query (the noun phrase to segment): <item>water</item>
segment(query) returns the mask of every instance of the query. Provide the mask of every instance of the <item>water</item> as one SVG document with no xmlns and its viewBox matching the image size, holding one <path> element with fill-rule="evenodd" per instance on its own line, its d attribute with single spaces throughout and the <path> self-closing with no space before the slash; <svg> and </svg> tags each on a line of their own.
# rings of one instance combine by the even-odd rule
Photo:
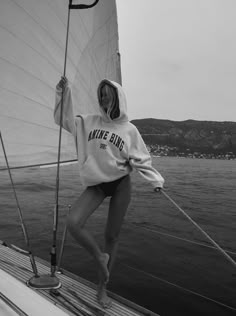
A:
<svg viewBox="0 0 236 316">
<path fill-rule="evenodd" d="M 110 290 L 153 311 L 162 315 L 221 315 L 234 315 L 236 312 L 197 295 L 201 295 L 236 309 L 235 296 L 235 268 L 217 250 L 212 248 L 204 236 L 162 195 L 153 192 L 151 186 L 136 172 L 132 172 L 133 189 L 132 200 L 122 229 L 118 256 L 111 279 Z M 166 192 L 185 211 L 222 247 L 236 260 L 236 232 L 235 228 L 236 218 L 236 190 L 235 181 L 236 161 L 175 158 L 153 158 L 153 164 L 165 178 Z M 55 191 L 56 168 L 40 169 L 39 168 L 16 170 L 12 173 L 16 188 L 17 194 L 35 254 L 50 261 L 49 253 L 52 241 L 52 226 Z M 7 172 L 1 172 L 0 197 L 1 220 L 0 227 L 0 239 L 25 248 L 14 197 Z M 97 280 L 94 264 L 89 255 L 68 236 L 66 242 L 62 265 L 66 269 L 93 282 Z M 60 196 L 60 207 L 58 240 L 62 235 L 68 204 L 72 203 L 75 196 L 80 194 L 82 189 L 80 184 L 76 165 L 61 167 Z M 103 242 L 103 233 L 107 212 L 108 200 L 89 219 L 88 226 L 102 246 Z"/>
</svg>

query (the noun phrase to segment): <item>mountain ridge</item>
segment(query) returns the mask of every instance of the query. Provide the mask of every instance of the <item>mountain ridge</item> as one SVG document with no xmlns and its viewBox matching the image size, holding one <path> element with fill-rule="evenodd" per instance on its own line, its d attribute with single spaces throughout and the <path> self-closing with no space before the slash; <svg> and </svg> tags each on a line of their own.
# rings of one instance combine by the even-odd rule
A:
<svg viewBox="0 0 236 316">
<path fill-rule="evenodd" d="M 163 119 L 147 118 L 142 119 L 136 119 L 131 121 L 137 128 L 141 134 L 146 144 L 152 148 L 160 146 L 168 146 L 173 153 L 183 152 L 191 153 L 212 154 L 217 155 L 230 153 L 236 156 L 236 122 L 230 121 L 202 121 L 189 119 L 182 121 L 176 121 Z"/>
</svg>

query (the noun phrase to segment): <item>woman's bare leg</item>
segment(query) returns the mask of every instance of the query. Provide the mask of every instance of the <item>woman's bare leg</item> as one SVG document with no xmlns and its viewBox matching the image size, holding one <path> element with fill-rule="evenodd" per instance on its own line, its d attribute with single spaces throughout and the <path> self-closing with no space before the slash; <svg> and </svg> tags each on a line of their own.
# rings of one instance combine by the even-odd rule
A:
<svg viewBox="0 0 236 316">
<path fill-rule="evenodd" d="M 118 241 L 119 235 L 122 225 L 128 206 L 130 202 L 131 191 L 130 176 L 124 178 L 117 188 L 115 193 L 112 197 L 110 201 L 109 211 L 105 233 L 105 252 L 109 254 L 110 257 L 108 265 L 109 272 L 110 274 L 114 263 L 117 251 L 118 245 Z M 111 307 L 111 301 L 106 292 L 106 286 L 101 278 L 99 283 L 98 290 L 98 299 L 100 303 L 103 307 Z"/>
<path fill-rule="evenodd" d="M 105 197 L 104 193 L 100 189 L 96 187 L 88 187 L 74 203 L 72 206 L 71 211 L 68 217 L 68 229 L 71 234 L 79 244 L 83 246 L 94 258 L 97 263 L 102 274 L 103 282 L 108 282 L 109 277 L 109 273 L 107 265 L 109 258 L 108 254 L 101 251 L 97 243 L 91 234 L 87 230 L 85 227 L 86 222 L 89 217 L 98 207 L 101 204 Z"/>
</svg>

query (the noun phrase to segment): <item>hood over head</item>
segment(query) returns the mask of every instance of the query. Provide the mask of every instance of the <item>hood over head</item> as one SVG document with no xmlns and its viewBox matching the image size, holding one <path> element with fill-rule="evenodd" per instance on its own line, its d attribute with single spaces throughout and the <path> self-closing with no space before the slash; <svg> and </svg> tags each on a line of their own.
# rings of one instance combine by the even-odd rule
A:
<svg viewBox="0 0 236 316">
<path fill-rule="evenodd" d="M 100 106 L 100 110 L 102 114 L 102 117 L 107 121 L 111 121 L 119 123 L 120 122 L 126 122 L 128 121 L 127 110 L 126 96 L 121 85 L 116 82 L 107 79 L 103 79 L 100 83 L 97 90 L 98 101 Z M 107 85 L 113 87 L 116 94 L 115 99 L 115 100 L 111 106 L 111 108 L 106 112 L 102 106 L 101 107 L 102 97 L 102 92 L 101 92 L 104 85 Z M 112 119 L 111 116 L 112 111 L 117 111 L 115 112 L 119 114 L 116 118 Z"/>
</svg>

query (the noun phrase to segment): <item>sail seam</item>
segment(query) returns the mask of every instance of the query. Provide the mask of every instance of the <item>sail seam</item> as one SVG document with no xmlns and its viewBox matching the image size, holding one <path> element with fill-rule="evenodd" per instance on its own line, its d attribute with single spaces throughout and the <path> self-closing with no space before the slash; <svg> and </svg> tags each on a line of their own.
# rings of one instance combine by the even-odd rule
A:
<svg viewBox="0 0 236 316">
<path fill-rule="evenodd" d="M 53 64 L 49 58 L 42 54 L 32 46 L 27 43 L 24 39 L 20 37 L 16 34 L 10 30 L 6 28 L 1 25 L 0 26 L 0 27 L 17 39 L 24 43 L 26 46 L 30 48 L 40 56 L 44 59 L 59 73 L 60 73 L 59 67 L 55 64 Z"/>
<path fill-rule="evenodd" d="M 51 130 L 56 131 L 57 129 L 58 128 L 54 128 L 42 125 L 43 124 L 34 123 L 21 119 L 20 119 L 6 115 L 1 115 L 1 117 L 4 117 L 9 118 L 14 120 L 23 122 L 29 125 L 32 125 L 41 127 Z"/>
<path fill-rule="evenodd" d="M 56 41 L 55 40 L 52 34 L 49 33 L 48 30 L 43 27 L 43 25 L 42 25 L 35 19 L 33 17 L 26 9 L 18 4 L 15 0 L 10 0 L 13 2 L 31 18 L 36 24 L 40 26 L 40 27 L 46 34 L 48 36 L 54 41 L 61 50 L 63 50 L 63 46 L 61 45 Z M 73 62 L 70 57 L 68 59 L 70 60 L 71 64 L 75 67 L 74 63 Z"/>
<path fill-rule="evenodd" d="M 0 60 L 1 59 L 6 62 L 10 64 L 11 65 L 12 65 L 21 70 L 26 74 L 30 75 L 31 76 L 42 83 L 46 86 L 50 88 L 52 90 L 54 90 L 54 88 L 44 81 L 38 77 L 37 77 L 33 74 L 21 67 L 3 57 L 0 56 Z"/>
<path fill-rule="evenodd" d="M 13 94 L 21 97 L 28 100 L 40 105 L 41 106 L 47 109 L 48 111 L 49 109 L 51 113 L 52 112 L 52 108 L 51 108 L 48 106 L 34 99 L 28 97 L 19 93 L 6 88 L 7 87 L 4 87 L 0 86 L 0 89 L 5 90 Z M 4 105 L 3 103 L 2 105 Z"/>
<path fill-rule="evenodd" d="M 90 50 L 87 50 L 87 48 L 94 36 L 92 38 L 89 37 L 89 33 L 84 22 L 82 17 L 80 13 L 80 11 L 78 11 L 78 13 L 82 22 L 82 24 L 84 28 L 85 32 L 90 39 L 85 48 L 83 51 L 81 56 L 83 55 L 85 51 L 90 54 L 88 55 L 90 56 L 93 63 L 95 67 L 95 70 L 98 76 L 98 78 L 100 74 L 96 63 L 94 59 L 94 55 L 93 54 L 92 55 Z M 95 31 L 95 34 L 94 35 L 97 33 Z M 95 50 L 96 52 L 96 47 Z M 91 87 L 91 82 L 90 85 Z"/>
<path fill-rule="evenodd" d="M 74 45 L 75 45 L 78 50 L 82 53 L 82 48 L 76 44 L 76 41 L 73 35 L 73 34 L 70 33 L 69 36 L 72 40 Z M 66 28 L 66 23 L 64 23 L 61 17 L 56 13 L 54 9 L 53 10 L 53 11 L 55 15 L 65 28 Z M 52 8 L 52 7 L 49 0 L 47 2 L 50 7 Z"/>
</svg>

